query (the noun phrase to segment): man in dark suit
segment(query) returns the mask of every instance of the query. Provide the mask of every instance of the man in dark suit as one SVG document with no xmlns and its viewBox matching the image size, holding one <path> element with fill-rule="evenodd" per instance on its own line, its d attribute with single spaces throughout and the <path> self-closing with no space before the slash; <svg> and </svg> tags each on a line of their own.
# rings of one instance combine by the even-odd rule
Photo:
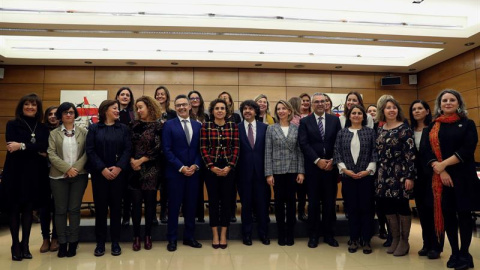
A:
<svg viewBox="0 0 480 270">
<path fill-rule="evenodd" d="M 318 246 L 320 223 L 323 218 L 322 229 L 324 237 L 324 242 L 334 247 L 338 247 L 338 243 L 334 238 L 334 229 L 336 218 L 337 173 L 335 171 L 333 161 L 334 148 L 337 132 L 342 128 L 339 119 L 335 116 L 325 113 L 325 105 L 326 97 L 320 93 L 315 93 L 312 97 L 312 101 L 314 113 L 300 120 L 299 133 L 298 137 L 300 146 L 304 155 L 304 160 L 307 183 L 309 204 L 308 209 L 309 236 L 308 247 L 313 248 Z M 320 200 L 322 203 L 322 219 L 320 217 Z"/>
<path fill-rule="evenodd" d="M 201 158 L 199 150 L 200 134 L 201 124 L 189 118 L 190 102 L 186 95 L 180 95 L 175 98 L 174 104 L 178 117 L 164 123 L 162 138 L 162 144 L 164 153 L 167 163 L 165 175 L 167 179 L 168 192 L 169 193 L 167 239 L 168 239 L 167 251 L 175 251 L 177 247 L 178 218 L 181 205 L 183 204 L 183 214 L 185 222 L 185 228 L 183 240 L 183 244 L 196 248 L 201 248 L 202 246 L 194 237 L 196 204 L 199 186 L 199 170 L 201 162 Z"/>
<path fill-rule="evenodd" d="M 252 245 L 252 229 L 253 225 L 252 208 L 254 206 L 256 210 L 258 226 L 258 232 L 259 238 L 263 244 L 269 245 L 270 241 L 268 235 L 268 207 L 266 198 L 268 186 L 264 176 L 265 134 L 266 136 L 267 125 L 256 120 L 260 112 L 259 107 L 255 101 L 251 100 L 247 100 L 241 103 L 240 107 L 244 120 L 238 124 L 241 153 L 239 157 L 236 169 L 238 178 L 238 189 L 242 206 L 241 214 L 242 224 L 243 243 L 246 245 Z"/>
</svg>

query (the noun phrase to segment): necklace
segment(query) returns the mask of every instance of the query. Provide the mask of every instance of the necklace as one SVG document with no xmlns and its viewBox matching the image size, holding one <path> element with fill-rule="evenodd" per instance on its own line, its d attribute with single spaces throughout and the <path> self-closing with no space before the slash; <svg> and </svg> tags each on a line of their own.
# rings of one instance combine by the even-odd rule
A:
<svg viewBox="0 0 480 270">
<path fill-rule="evenodd" d="M 31 132 L 31 137 L 30 142 L 33 144 L 37 143 L 36 142 L 35 135 L 35 131 L 37 127 L 38 122 L 37 121 L 33 130 L 32 130 L 28 123 L 23 119 L 22 119 L 27 126 Z"/>
</svg>

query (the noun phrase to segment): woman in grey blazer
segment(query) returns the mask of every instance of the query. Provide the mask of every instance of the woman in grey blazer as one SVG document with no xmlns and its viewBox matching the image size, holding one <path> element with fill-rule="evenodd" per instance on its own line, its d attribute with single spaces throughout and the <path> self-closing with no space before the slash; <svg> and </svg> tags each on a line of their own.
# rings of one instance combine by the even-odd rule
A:
<svg viewBox="0 0 480 270">
<path fill-rule="evenodd" d="M 50 183 L 55 205 L 55 223 L 60 246 L 58 252 L 58 257 L 71 257 L 75 256 L 78 242 L 80 219 L 80 211 L 83 195 L 87 185 L 88 175 L 84 168 L 87 158 L 85 145 L 87 130 L 79 126 L 75 126 L 75 119 L 79 116 L 74 104 L 67 102 L 63 102 L 58 108 L 56 114 L 57 119 L 61 119 L 61 125 L 57 128 L 51 131 L 49 138 L 48 156 L 51 163 L 50 174 Z M 67 212 L 69 215 L 69 227 L 67 227 Z"/>
<path fill-rule="evenodd" d="M 278 244 L 282 246 L 286 245 L 291 246 L 294 244 L 294 226 L 296 222 L 295 213 L 295 199 L 296 183 L 303 183 L 304 175 L 304 158 L 298 143 L 298 127 L 290 122 L 293 117 L 293 108 L 288 102 L 281 100 L 275 105 L 275 115 L 278 120 L 276 124 L 268 126 L 266 134 L 265 151 L 265 174 L 268 184 L 273 186 L 275 197 L 275 213 L 278 230 Z"/>
<path fill-rule="evenodd" d="M 345 203 L 348 207 L 349 217 L 348 219 L 350 238 L 348 250 L 351 254 L 358 250 L 360 236 L 362 240 L 363 250 L 363 254 L 369 254 L 373 251 L 370 245 L 370 240 L 373 234 L 374 208 L 374 182 L 373 175 L 376 169 L 377 154 L 375 146 L 376 132 L 367 126 L 367 115 L 365 109 L 359 105 L 353 105 L 346 116 L 345 128 L 338 132 L 334 150 L 334 163 L 337 164 L 342 180 L 342 193 Z"/>
</svg>

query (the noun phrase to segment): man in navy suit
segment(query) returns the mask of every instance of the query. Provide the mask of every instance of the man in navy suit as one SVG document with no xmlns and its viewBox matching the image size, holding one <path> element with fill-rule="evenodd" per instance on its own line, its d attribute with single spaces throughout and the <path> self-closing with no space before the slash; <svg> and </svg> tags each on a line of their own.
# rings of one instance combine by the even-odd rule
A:
<svg viewBox="0 0 480 270">
<path fill-rule="evenodd" d="M 163 151 L 167 162 L 166 170 L 165 174 L 167 179 L 168 192 L 169 193 L 167 239 L 168 239 L 167 251 L 175 251 L 177 247 L 178 218 L 181 205 L 183 204 L 183 214 L 185 222 L 185 228 L 183 240 L 183 244 L 196 248 L 201 248 L 202 246 L 194 237 L 196 204 L 199 186 L 199 169 L 201 165 L 200 146 L 200 134 L 201 124 L 194 120 L 190 120 L 189 113 L 191 107 L 189 99 L 186 95 L 180 95 L 175 98 L 174 104 L 178 117 L 164 123 L 162 138 Z"/>
<path fill-rule="evenodd" d="M 252 237 L 251 239 L 253 225 L 252 208 L 255 207 L 257 216 L 258 227 L 257 228 L 259 238 L 264 245 L 269 245 L 270 241 L 268 235 L 268 216 L 267 193 L 268 186 L 264 176 L 265 135 L 266 136 L 267 125 L 256 120 L 260 113 L 259 107 L 255 101 L 251 100 L 247 100 L 241 103 L 240 108 L 244 121 L 238 124 L 240 145 L 241 153 L 240 153 L 236 169 L 238 178 L 238 189 L 242 206 L 241 214 L 242 226 L 243 243 L 248 246 L 252 245 Z"/>
<path fill-rule="evenodd" d="M 307 192 L 309 204 L 308 209 L 308 222 L 309 236 L 308 247 L 313 248 L 317 247 L 318 243 L 320 228 L 320 223 L 323 218 L 322 229 L 324 237 L 324 242 L 334 247 L 338 247 L 338 243 L 334 238 L 334 229 L 336 218 L 337 173 L 335 171 L 333 161 L 334 148 L 337 132 L 342 128 L 338 117 L 325 113 L 325 105 L 326 97 L 320 93 L 315 93 L 312 97 L 312 101 L 314 113 L 300 120 L 299 133 L 298 137 L 300 146 L 304 155 L 304 160 L 307 183 Z M 322 219 L 320 219 L 320 200 L 322 203 Z"/>
</svg>

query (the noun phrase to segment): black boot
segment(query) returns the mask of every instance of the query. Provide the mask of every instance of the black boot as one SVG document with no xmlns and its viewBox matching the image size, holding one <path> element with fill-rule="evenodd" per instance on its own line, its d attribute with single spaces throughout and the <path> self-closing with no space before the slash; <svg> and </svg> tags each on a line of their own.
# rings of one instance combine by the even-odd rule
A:
<svg viewBox="0 0 480 270">
<path fill-rule="evenodd" d="M 57 257 L 62 258 L 66 257 L 67 255 L 67 243 L 61 243 L 59 246 L 59 251 L 58 249 Z"/>
<path fill-rule="evenodd" d="M 29 244 L 24 242 L 23 241 L 21 245 L 22 253 L 22 257 L 25 259 L 32 259 L 33 257 L 29 249 Z"/>
<path fill-rule="evenodd" d="M 17 244 L 13 244 L 11 247 L 11 253 L 13 262 L 14 261 L 22 261 L 22 259 L 23 259 L 21 250 L 20 245 L 18 242 Z"/>
<path fill-rule="evenodd" d="M 66 254 L 67 257 L 74 257 L 76 254 L 77 249 L 78 245 L 78 241 L 70 243 L 69 242 L 68 250 Z"/>
</svg>

